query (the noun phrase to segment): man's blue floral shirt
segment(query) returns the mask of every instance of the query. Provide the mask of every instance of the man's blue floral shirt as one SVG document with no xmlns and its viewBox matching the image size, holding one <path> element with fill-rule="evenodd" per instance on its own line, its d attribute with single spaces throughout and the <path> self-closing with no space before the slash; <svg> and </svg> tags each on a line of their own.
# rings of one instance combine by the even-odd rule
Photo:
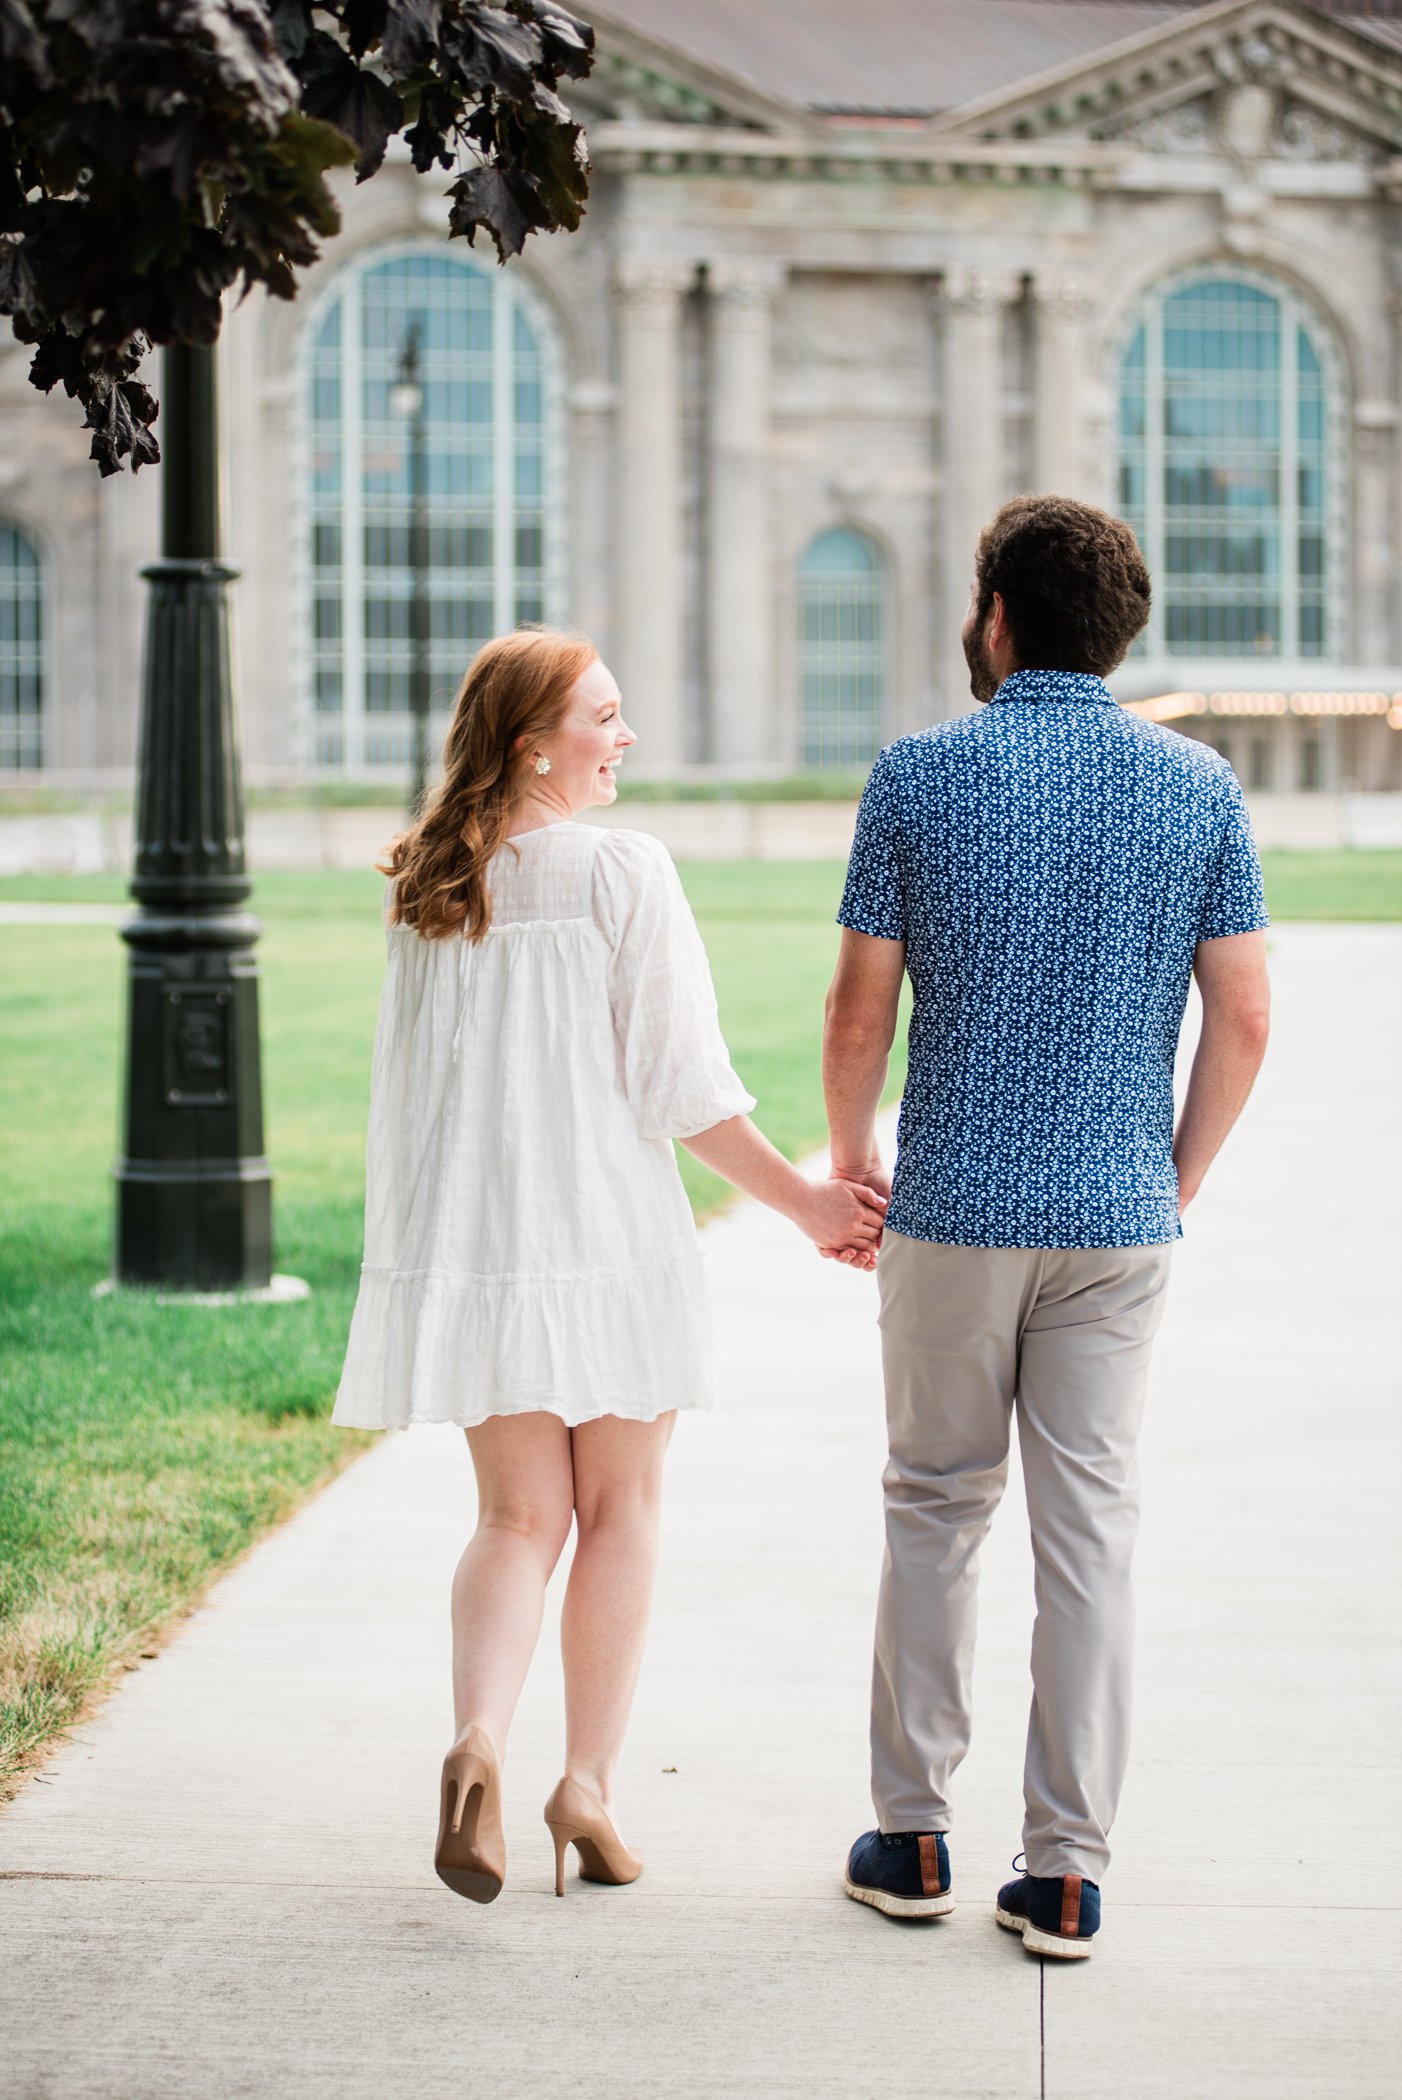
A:
<svg viewBox="0 0 1402 2100">
<path fill-rule="evenodd" d="M 1172 1148 L 1174 1059 L 1197 943 L 1268 926 L 1260 867 L 1241 790 L 1229 764 L 1208 747 L 1125 712 L 1097 676 L 1020 670 L 977 712 L 892 743 L 877 759 L 863 796 L 838 923 L 871 936 L 904 941 L 914 1003 L 888 1226 L 907 1237 L 961 1245 L 1068 1248 L 1155 1244 L 1181 1236 Z"/>
</svg>

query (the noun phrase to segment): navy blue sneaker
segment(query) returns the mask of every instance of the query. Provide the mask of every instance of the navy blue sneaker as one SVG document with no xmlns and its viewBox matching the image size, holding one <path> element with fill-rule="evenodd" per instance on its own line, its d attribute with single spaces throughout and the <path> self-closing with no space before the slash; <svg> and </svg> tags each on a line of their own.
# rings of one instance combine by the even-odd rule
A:
<svg viewBox="0 0 1402 2100">
<path fill-rule="evenodd" d="M 941 1833 L 884 1833 L 870 1830 L 856 1841 L 848 1857 L 844 1885 L 846 1895 L 896 1917 L 923 1918 L 943 1916 L 953 1911 L 952 1880 L 945 1836 Z"/>
<path fill-rule="evenodd" d="M 1091 1954 L 1093 1937 L 1100 1924 L 1100 1897 L 1098 1885 L 1075 1874 L 1058 1877 L 1036 1877 L 1024 1872 L 1020 1877 L 999 1889 L 995 1915 L 999 1925 L 1021 1933 L 1026 1951 L 1059 1958 L 1085 1958 Z"/>
</svg>

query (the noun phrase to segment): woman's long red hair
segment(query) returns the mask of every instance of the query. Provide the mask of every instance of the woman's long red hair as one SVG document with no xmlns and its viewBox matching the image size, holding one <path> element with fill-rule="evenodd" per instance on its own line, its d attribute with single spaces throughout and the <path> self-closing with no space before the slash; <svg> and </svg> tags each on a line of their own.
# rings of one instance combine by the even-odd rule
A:
<svg viewBox="0 0 1402 2100">
<path fill-rule="evenodd" d="M 431 939 L 459 934 L 479 940 L 492 922 L 486 870 L 506 837 L 535 772 L 535 746 L 556 732 L 567 710 L 573 685 L 598 655 L 593 643 L 581 635 L 534 627 L 499 637 L 483 645 L 463 680 L 443 750 L 444 777 L 411 827 L 395 840 L 382 873 L 396 878 L 390 918 Z"/>
</svg>

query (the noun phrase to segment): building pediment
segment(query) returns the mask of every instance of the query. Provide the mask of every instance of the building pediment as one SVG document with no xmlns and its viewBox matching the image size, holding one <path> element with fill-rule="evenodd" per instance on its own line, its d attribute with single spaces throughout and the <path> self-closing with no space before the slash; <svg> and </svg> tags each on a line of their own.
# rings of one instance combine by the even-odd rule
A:
<svg viewBox="0 0 1402 2100">
<path fill-rule="evenodd" d="M 699 126 L 714 130 L 792 131 L 803 124 L 804 111 L 777 99 L 738 76 L 708 64 L 593 7 L 588 15 L 597 35 L 596 62 L 588 78 L 571 86 L 570 102 L 584 123 L 613 122 Z"/>
<path fill-rule="evenodd" d="M 940 135 L 990 141 L 1073 139 L 1138 146 L 1154 154 L 1214 154 L 1236 162 L 1272 159 L 1382 163 L 1402 152 L 1402 54 L 1302 0 L 1218 0 L 1165 27 L 1124 39 L 1085 61 L 1059 69 L 986 101 L 954 111 L 937 128 Z"/>
</svg>

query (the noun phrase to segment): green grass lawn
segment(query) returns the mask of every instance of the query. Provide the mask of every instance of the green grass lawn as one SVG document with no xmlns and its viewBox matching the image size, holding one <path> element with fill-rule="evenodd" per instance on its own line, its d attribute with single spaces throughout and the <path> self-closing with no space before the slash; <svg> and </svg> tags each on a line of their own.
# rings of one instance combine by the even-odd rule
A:
<svg viewBox="0 0 1402 2100">
<path fill-rule="evenodd" d="M 259 947 L 268 1150 L 275 1166 L 276 1265 L 313 1283 L 309 1302 L 275 1307 L 185 1308 L 90 1294 L 108 1266 L 126 950 L 111 927 L 0 927 L 0 1791 L 15 1785 L 35 1750 L 189 1609 L 214 1576 L 374 1440 L 328 1425 L 360 1259 L 363 1147 L 369 1065 L 383 959 L 376 874 L 263 875 L 254 900 L 267 929 Z M 690 867 L 684 873 L 710 949 L 726 1034 L 768 1135 L 793 1157 L 822 1139 L 818 1051 L 822 999 L 835 957 L 838 867 Z M 123 902 L 122 879 L 9 878 L 0 898 Z M 701 1217 L 730 1193 L 683 1151 L 682 1174 Z"/>
</svg>

